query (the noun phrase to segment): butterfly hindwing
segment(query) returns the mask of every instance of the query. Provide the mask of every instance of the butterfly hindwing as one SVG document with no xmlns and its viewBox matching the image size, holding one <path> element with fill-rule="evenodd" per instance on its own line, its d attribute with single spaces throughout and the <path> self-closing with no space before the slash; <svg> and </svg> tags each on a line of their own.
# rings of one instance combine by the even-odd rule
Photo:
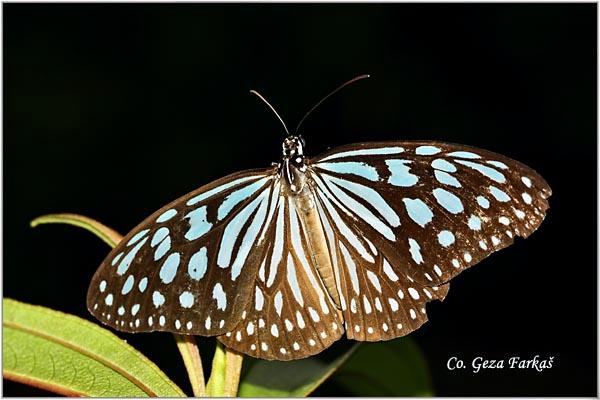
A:
<svg viewBox="0 0 600 400">
<path fill-rule="evenodd" d="M 274 214 L 274 222 L 267 233 L 268 247 L 265 252 L 256 278 L 253 284 L 252 297 L 236 327 L 219 338 L 226 346 L 255 357 L 266 359 L 288 360 L 302 358 L 318 353 L 332 344 L 343 334 L 343 319 L 324 286 L 316 270 L 306 238 L 306 233 L 301 222 L 293 199 L 281 196 Z"/>
<path fill-rule="evenodd" d="M 270 224 L 270 206 L 279 196 L 275 170 L 272 168 L 240 172 L 218 180 L 178 199 L 153 214 L 129 233 L 111 252 L 94 275 L 88 291 L 88 310 L 102 322 L 117 329 L 128 332 L 167 331 L 203 335 L 215 335 L 227 332 L 237 323 L 252 294 L 254 277 L 260 265 L 260 256 L 266 243 L 258 238 Z"/>
<path fill-rule="evenodd" d="M 371 241 L 375 248 L 382 252 L 389 262 L 415 281 L 426 286 L 440 285 L 493 252 L 509 245 L 516 235 L 526 237 L 536 229 L 544 218 L 551 192 L 549 186 L 536 172 L 520 163 L 491 152 L 460 145 L 431 142 L 379 142 L 344 146 L 330 151 L 310 162 L 316 195 L 328 200 L 349 227 Z"/>
<path fill-rule="evenodd" d="M 318 200 L 317 206 L 324 228 L 340 295 L 340 306 L 344 316 L 347 337 L 354 340 L 367 341 L 386 340 L 405 335 L 417 329 L 427 320 L 425 305 L 428 301 L 436 299 L 443 300 L 448 290 L 449 284 L 438 287 L 425 286 L 415 281 L 398 265 L 392 265 L 385 257 L 360 230 L 349 226 L 333 207 L 331 201 L 318 190 L 315 195 Z"/>
</svg>

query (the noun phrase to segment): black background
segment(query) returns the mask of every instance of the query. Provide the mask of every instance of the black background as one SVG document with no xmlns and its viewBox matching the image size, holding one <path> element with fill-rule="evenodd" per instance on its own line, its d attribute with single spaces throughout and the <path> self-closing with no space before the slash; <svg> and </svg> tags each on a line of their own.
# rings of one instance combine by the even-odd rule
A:
<svg viewBox="0 0 600 400">
<path fill-rule="evenodd" d="M 380 4 L 366 5 L 180 4 L 124 5 L 102 4 L 72 5 L 4 4 L 4 296 L 69 312 L 91 319 L 84 305 L 89 278 L 108 252 L 106 245 L 82 230 L 65 226 L 28 227 L 29 220 L 42 214 L 66 211 L 89 215 L 124 233 L 161 206 L 203 184 L 237 170 L 266 166 L 279 159 L 282 131 L 277 119 L 247 90 L 258 89 L 292 126 L 319 98 L 340 83 L 364 72 L 374 76 L 342 91 L 313 114 L 303 127 L 309 157 L 341 144 L 375 140 L 434 139 L 483 147 L 526 163 L 546 178 L 553 190 L 548 217 L 537 233 L 494 255 L 455 279 L 446 302 L 429 305 L 430 322 L 411 335 L 426 355 L 437 395 L 580 395 L 596 396 L 596 289 L 596 4 Z M 447 371 L 445 362 L 453 355 L 468 361 L 477 355 L 487 358 L 530 357 L 554 357 L 554 368 L 541 372 L 526 370 Z M 190 388 L 169 334 L 121 335 L 151 358 L 185 389 Z M 5 395 L 41 394 L 22 385 L 5 382 Z M 331 395 L 344 394 L 331 387 L 316 393 Z"/>
</svg>

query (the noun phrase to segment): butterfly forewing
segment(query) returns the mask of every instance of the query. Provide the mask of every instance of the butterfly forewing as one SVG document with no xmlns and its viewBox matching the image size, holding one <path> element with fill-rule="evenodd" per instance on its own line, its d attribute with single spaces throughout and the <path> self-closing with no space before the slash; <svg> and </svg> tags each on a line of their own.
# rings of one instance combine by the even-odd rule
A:
<svg viewBox="0 0 600 400">
<path fill-rule="evenodd" d="M 138 332 L 159 330 L 204 335 L 215 335 L 225 333 L 236 325 L 252 294 L 254 277 L 257 273 L 267 242 L 259 237 L 272 223 L 272 205 L 279 197 L 279 186 L 274 168 L 236 173 L 205 186 L 167 205 L 142 222 L 114 248 L 93 277 L 87 296 L 88 308 L 97 318 L 106 324 L 123 331 Z"/>
<path fill-rule="evenodd" d="M 526 237 L 536 229 L 544 218 L 551 192 L 549 186 L 536 172 L 520 163 L 494 153 L 464 146 L 434 142 L 383 142 L 345 146 L 335 149 L 312 161 L 311 173 L 315 194 L 323 204 L 331 203 L 333 225 L 341 220 L 356 237 L 368 239 L 385 257 L 394 268 L 398 268 L 404 275 L 425 286 L 441 285 L 466 268 L 476 263 L 494 251 L 509 245 L 516 235 Z M 368 247 L 355 240 L 353 248 L 358 254 L 369 254 Z"/>
<path fill-rule="evenodd" d="M 328 294 L 315 268 L 304 230 L 293 200 L 282 196 L 279 200 L 274 215 L 274 221 L 267 234 L 268 247 L 265 252 L 256 278 L 253 282 L 252 299 L 248 304 L 237 326 L 219 338 L 226 346 L 251 356 L 267 359 L 287 360 L 302 358 L 321 352 L 339 338 L 343 332 L 343 318 Z"/>
</svg>

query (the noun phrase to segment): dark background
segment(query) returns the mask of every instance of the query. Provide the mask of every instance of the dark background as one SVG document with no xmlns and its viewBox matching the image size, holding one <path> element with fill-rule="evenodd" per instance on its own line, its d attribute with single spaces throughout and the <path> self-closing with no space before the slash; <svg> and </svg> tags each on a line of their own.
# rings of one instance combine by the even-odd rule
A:
<svg viewBox="0 0 600 400">
<path fill-rule="evenodd" d="M 258 89 L 293 127 L 309 107 L 338 84 L 363 72 L 374 76 L 338 93 L 309 118 L 303 128 L 309 157 L 344 143 L 377 140 L 433 139 L 467 144 L 495 151 L 526 163 L 544 176 L 554 190 L 547 219 L 533 236 L 495 254 L 455 279 L 446 302 L 429 305 L 430 322 L 412 335 L 428 361 L 437 395 L 595 396 L 597 392 L 596 225 L 596 4 L 382 4 L 364 5 L 182 4 L 124 5 L 102 4 L 75 5 L 3 4 L 4 16 L 4 232 L 4 296 L 69 312 L 90 319 L 84 303 L 89 279 L 108 251 L 105 244 L 82 230 L 64 226 L 27 227 L 31 219 L 42 214 L 66 211 L 89 215 L 124 233 L 164 204 L 212 180 L 238 170 L 265 166 L 279 158 L 283 132 L 276 118 L 247 90 Z M 185 389 L 189 388 L 176 349 L 169 334 L 121 335 L 158 364 Z M 524 358 L 554 356 L 554 368 L 541 372 L 526 370 L 447 371 L 448 357 Z M 5 382 L 4 395 L 43 394 L 21 385 Z M 316 394 L 344 395 L 329 385 Z"/>
</svg>

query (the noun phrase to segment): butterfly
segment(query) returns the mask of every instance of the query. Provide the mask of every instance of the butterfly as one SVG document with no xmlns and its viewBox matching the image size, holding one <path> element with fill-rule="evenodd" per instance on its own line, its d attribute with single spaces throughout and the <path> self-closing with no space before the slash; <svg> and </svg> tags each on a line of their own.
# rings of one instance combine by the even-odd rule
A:
<svg viewBox="0 0 600 400">
<path fill-rule="evenodd" d="M 281 161 L 267 168 L 238 172 L 208 184 L 164 206 L 139 224 L 110 252 L 93 277 L 87 295 L 88 310 L 103 323 L 123 332 L 165 331 L 191 335 L 216 336 L 225 346 L 254 357 L 273 360 L 293 360 L 317 354 L 345 335 L 359 341 L 388 340 L 411 333 L 427 321 L 426 302 L 445 299 L 451 278 L 498 250 L 510 245 L 516 236 L 528 237 L 544 220 L 551 189 L 540 175 L 521 163 L 495 153 L 463 145 L 428 141 L 399 141 L 360 143 L 338 147 L 312 159 L 305 156 L 302 136 L 288 133 L 284 140 Z"/>
</svg>

